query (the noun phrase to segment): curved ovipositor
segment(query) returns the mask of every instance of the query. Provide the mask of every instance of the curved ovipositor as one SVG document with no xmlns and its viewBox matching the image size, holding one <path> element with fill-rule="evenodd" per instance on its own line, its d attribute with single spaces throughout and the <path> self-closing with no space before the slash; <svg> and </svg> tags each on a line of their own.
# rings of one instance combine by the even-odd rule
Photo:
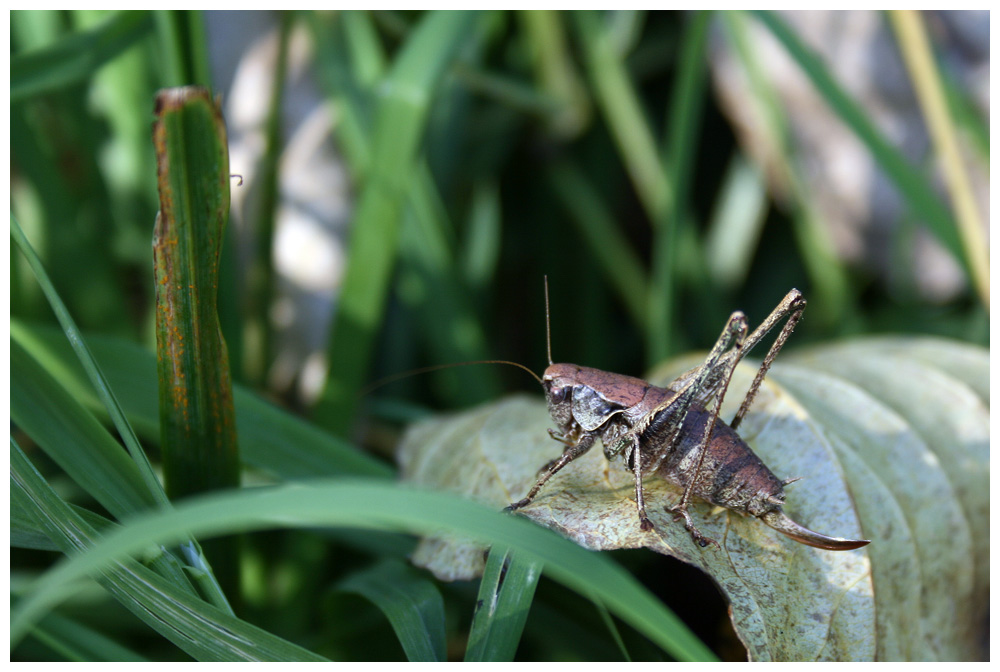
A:
<svg viewBox="0 0 1000 672">
<path fill-rule="evenodd" d="M 813 531 L 801 525 L 790 518 L 780 509 L 773 509 L 758 517 L 765 524 L 800 543 L 822 549 L 838 551 L 854 550 L 869 544 L 870 540 L 856 540 L 827 536 Z"/>
<path fill-rule="evenodd" d="M 694 406 L 685 418 L 680 438 L 657 472 L 664 479 L 685 487 L 690 484 L 694 496 L 736 512 L 757 518 L 770 527 L 801 543 L 822 549 L 838 551 L 852 550 L 867 545 L 869 541 L 832 537 L 812 531 L 788 517 L 782 510 L 785 500 L 784 486 L 796 479 L 784 481 L 775 476 L 736 431 L 720 420 L 715 423 L 700 470 L 691 467 L 697 462 L 691 457 L 697 449 L 711 414 L 700 406 Z M 650 442 L 658 441 L 658 424 L 654 419 L 643 438 Z"/>
</svg>

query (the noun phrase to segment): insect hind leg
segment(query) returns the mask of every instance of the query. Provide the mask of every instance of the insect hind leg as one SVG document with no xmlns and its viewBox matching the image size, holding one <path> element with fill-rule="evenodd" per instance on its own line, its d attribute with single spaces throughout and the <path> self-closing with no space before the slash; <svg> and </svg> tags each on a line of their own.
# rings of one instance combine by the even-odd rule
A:
<svg viewBox="0 0 1000 672">
<path fill-rule="evenodd" d="M 733 430 L 737 429 L 753 402 L 763 380 L 777 355 L 791 334 L 801 317 L 807 302 L 798 289 L 792 289 L 764 321 L 746 339 L 745 346 L 740 354 L 740 358 L 787 316 L 787 321 L 766 355 L 739 409 L 730 425 Z"/>
<path fill-rule="evenodd" d="M 681 499 L 677 505 L 666 510 L 674 514 L 676 520 L 683 518 L 687 530 L 702 548 L 710 544 L 718 546 L 717 542 L 701 533 L 687 509 L 695 486 L 699 479 L 712 433 L 734 370 L 742 355 L 748 328 L 745 316 L 740 312 L 734 312 L 708 357 L 696 385 L 711 377 L 714 390 L 715 404 L 697 448 L 698 459 Z M 722 356 L 732 345 L 734 349 L 732 356 Z M 700 396 L 703 392 L 696 386 L 693 391 L 696 396 Z"/>
</svg>

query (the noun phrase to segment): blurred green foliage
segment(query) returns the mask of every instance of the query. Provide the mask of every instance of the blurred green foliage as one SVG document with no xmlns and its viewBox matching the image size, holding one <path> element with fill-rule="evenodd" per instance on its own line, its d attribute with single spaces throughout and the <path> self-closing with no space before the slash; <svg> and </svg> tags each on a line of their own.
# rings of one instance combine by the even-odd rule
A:
<svg viewBox="0 0 1000 672">
<path fill-rule="evenodd" d="M 379 448 L 386 428 L 429 407 L 458 409 L 517 388 L 536 390 L 528 377 L 499 367 L 463 367 L 395 383 L 359 401 L 358 392 L 367 382 L 419 366 L 504 357 L 539 371 L 545 364 L 545 317 L 542 277 L 549 276 L 553 358 L 636 375 L 667 356 L 710 346 L 731 310 L 742 309 L 754 324 L 794 285 L 811 300 L 791 346 L 875 332 L 935 333 L 986 344 L 989 312 L 970 291 L 944 306 L 923 301 L 912 287 L 887 289 L 867 272 L 842 264 L 830 248 L 808 191 L 795 180 L 799 160 L 788 138 L 786 114 L 766 91 L 759 91 L 792 184 L 792 198 L 774 208 L 709 91 L 708 38 L 730 40 L 754 80 L 754 55 L 742 41 L 747 25 L 757 21 L 780 37 L 837 114 L 862 137 L 878 164 L 899 175 L 896 185 L 913 218 L 923 217 L 965 268 L 947 201 L 932 191 L 925 169 L 902 161 L 813 56 L 771 14 L 488 12 L 464 13 L 293 13 L 281 17 L 284 50 L 291 30 L 304 30 L 313 42 L 313 73 L 336 115 L 335 138 L 356 194 L 345 276 L 329 341 L 327 386 L 310 414 L 316 427 Z M 153 346 L 152 226 L 157 208 L 156 175 L 150 131 L 155 90 L 167 86 L 211 83 L 204 20 L 198 12 L 11 12 L 11 210 L 42 259 L 55 287 L 83 332 Z M 267 532 L 247 540 L 243 559 L 244 619 L 324 655 L 349 659 L 398 658 L 420 646 L 400 646 L 389 623 L 372 604 L 329 587 L 352 572 L 404 554 L 408 539 L 394 534 Z M 224 251 L 219 304 L 235 377 L 267 396 L 264 373 L 276 352 L 266 312 L 274 291 L 270 262 L 278 163 L 282 64 L 276 89 L 259 93 L 271 101 L 264 190 L 269 193 L 257 230 L 256 276 L 234 264 L 231 237 Z M 531 610 L 522 638 L 490 645 L 524 659 L 619 657 L 622 647 L 639 660 L 664 654 L 632 630 L 611 634 L 608 615 L 558 585 L 525 585 Z M 69 604 L 12 653 L 13 658 L 118 657 L 183 658 L 181 651 L 112 608 L 105 619 L 82 618 L 89 601 L 109 602 L 89 594 Z M 685 568 L 663 569 L 663 560 L 624 555 L 619 562 L 648 578 L 648 588 L 670 602 L 713 649 L 731 657 L 724 610 L 701 624 L 674 588 Z M 11 249 L 11 320 L 30 325 L 53 322 L 51 311 L 19 252 Z M 441 585 L 448 658 L 462 658 L 477 587 Z M 75 504 L 93 505 L 86 488 L 70 482 L 17 426 L 11 431 L 59 493 Z M 970 122 L 977 151 L 988 160 L 988 140 L 965 92 L 949 80 L 949 98 Z M 34 576 L 52 560 L 40 550 L 12 552 L 12 576 Z M 426 583 L 395 567 L 403 585 L 426 590 Z M 266 337 L 244 343 L 247 324 L 257 324 Z M 287 397 L 283 402 L 301 410 L 306 401 Z M 147 452 L 157 436 L 146 432 Z"/>
</svg>

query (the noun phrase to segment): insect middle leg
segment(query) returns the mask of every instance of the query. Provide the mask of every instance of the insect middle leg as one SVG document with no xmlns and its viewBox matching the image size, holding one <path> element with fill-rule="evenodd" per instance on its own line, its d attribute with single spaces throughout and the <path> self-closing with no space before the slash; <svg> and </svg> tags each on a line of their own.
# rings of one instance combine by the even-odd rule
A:
<svg viewBox="0 0 1000 672">
<path fill-rule="evenodd" d="M 640 522 L 640 530 L 645 531 L 651 531 L 654 527 L 653 523 L 649 520 L 644 503 L 644 491 L 642 482 L 643 464 L 643 457 L 640 451 L 638 435 L 632 433 L 624 439 L 627 443 L 623 453 L 624 463 L 633 471 L 635 482 L 635 488 L 637 509 Z"/>
</svg>

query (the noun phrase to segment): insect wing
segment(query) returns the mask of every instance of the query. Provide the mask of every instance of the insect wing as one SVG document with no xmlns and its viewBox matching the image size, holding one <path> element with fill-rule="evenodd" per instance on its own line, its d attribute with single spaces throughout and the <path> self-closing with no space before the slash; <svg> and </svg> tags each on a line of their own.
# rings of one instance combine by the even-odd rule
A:
<svg viewBox="0 0 1000 672">
<path fill-rule="evenodd" d="M 704 367 L 703 365 L 698 365 L 681 374 L 667 384 L 667 388 L 681 394 L 697 377 Z"/>
<path fill-rule="evenodd" d="M 588 385 L 577 385 L 573 387 L 572 400 L 572 406 L 573 416 L 577 423 L 586 431 L 592 431 L 603 425 L 615 414 L 624 411 L 622 406 L 609 401 L 598 392 Z"/>
<path fill-rule="evenodd" d="M 726 374 L 729 367 L 735 367 L 745 350 L 733 349 L 721 357 L 707 370 L 708 363 L 697 366 L 681 374 L 666 386 L 677 393 L 677 401 L 683 403 L 692 403 L 706 407 L 719 392 L 726 378 Z"/>
</svg>

